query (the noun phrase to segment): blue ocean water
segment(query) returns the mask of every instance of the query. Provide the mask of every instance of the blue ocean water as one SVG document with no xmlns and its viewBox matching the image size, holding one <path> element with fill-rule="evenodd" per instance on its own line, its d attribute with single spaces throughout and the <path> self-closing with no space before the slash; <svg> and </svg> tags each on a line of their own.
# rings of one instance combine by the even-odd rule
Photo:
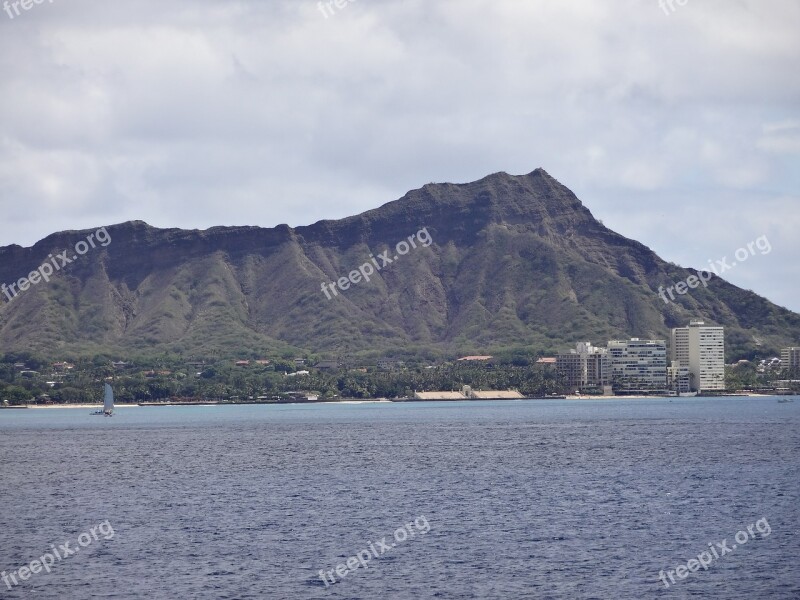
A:
<svg viewBox="0 0 800 600">
<path fill-rule="evenodd" d="M 675 399 L 283 405 L 119 408 L 113 418 L 90 416 L 88 409 L 0 410 L 0 568 L 7 576 L 68 541 L 77 552 L 14 586 L 0 582 L 0 598 L 443 598 L 800 598 L 800 401 L 779 404 L 776 398 Z M 675 568 L 722 542 L 731 549 L 740 530 L 747 540 L 681 580 Z M 384 538 L 389 549 L 340 576 L 334 569 Z M 90 537 L 90 530 L 105 522 L 114 535 Z M 332 571 L 337 583 L 325 585 L 318 571 Z M 672 569 L 675 583 L 659 581 L 659 572 Z"/>
</svg>

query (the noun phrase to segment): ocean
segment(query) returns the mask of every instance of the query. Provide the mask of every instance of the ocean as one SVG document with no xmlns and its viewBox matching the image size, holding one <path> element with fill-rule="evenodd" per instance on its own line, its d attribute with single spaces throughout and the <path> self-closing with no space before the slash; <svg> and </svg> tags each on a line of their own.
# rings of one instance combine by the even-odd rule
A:
<svg viewBox="0 0 800 600">
<path fill-rule="evenodd" d="M 90 409 L 0 410 L 0 598 L 276 598 L 280 599 L 675 598 L 800 598 L 800 399 L 780 404 L 775 397 L 688 398 L 163 407 L 119 407 L 112 418 L 89 415 Z"/>
</svg>

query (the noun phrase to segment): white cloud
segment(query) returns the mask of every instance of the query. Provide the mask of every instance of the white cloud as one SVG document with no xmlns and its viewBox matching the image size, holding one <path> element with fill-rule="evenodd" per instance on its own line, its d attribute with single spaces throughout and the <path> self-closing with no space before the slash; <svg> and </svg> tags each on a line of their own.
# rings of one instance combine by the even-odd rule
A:
<svg viewBox="0 0 800 600">
<path fill-rule="evenodd" d="M 800 145 L 800 80 L 795 74 L 800 48 L 800 4 L 789 0 L 691 1 L 667 17 L 653 0 L 627 0 L 613 4 L 551 0 L 378 0 L 354 2 L 325 19 L 315 1 L 198 0 L 93 2 L 40 4 L 14 20 L 0 18 L 0 93 L 6 101 L 0 115 L 0 196 L 5 217 L 0 226 L 0 244 L 30 244 L 53 231 L 139 218 L 160 226 L 207 227 L 220 224 L 299 225 L 348 215 L 378 206 L 430 181 L 470 181 L 499 170 L 523 174 L 540 165 L 571 187 L 606 224 L 659 250 L 667 258 L 697 259 L 681 249 L 696 240 L 686 222 L 695 215 L 726 215 L 704 227 L 705 253 L 739 243 L 736 223 L 794 222 L 774 211 L 792 212 L 796 199 Z M 797 278 L 787 281 L 779 264 L 758 273 L 752 287 L 775 295 L 775 281 L 782 281 L 785 296 L 797 298 Z M 785 243 L 797 256 L 800 242 L 788 236 Z"/>
<path fill-rule="evenodd" d="M 800 154 L 800 120 L 787 120 L 777 123 L 768 123 L 763 126 L 763 135 L 758 141 L 757 146 L 759 149 L 769 153 L 782 154 Z"/>
</svg>

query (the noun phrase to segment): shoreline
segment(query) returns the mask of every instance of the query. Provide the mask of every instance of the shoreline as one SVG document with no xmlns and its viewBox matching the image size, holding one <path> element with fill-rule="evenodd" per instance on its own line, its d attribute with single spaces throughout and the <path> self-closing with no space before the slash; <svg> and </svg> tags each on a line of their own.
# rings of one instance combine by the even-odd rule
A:
<svg viewBox="0 0 800 600">
<path fill-rule="evenodd" d="M 102 404 L 59 404 L 39 405 L 31 404 L 22 406 L 31 409 L 55 409 L 60 408 L 79 409 L 83 408 L 87 409 L 102 410 L 104 405 Z M 121 408 L 138 408 L 138 404 L 115 404 L 114 410 Z"/>
<path fill-rule="evenodd" d="M 120 409 L 170 406 L 203 406 L 284 405 L 313 404 L 344 405 L 382 403 L 439 402 L 443 400 L 390 399 L 381 398 L 377 399 L 351 399 L 320 401 L 288 402 L 240 402 L 236 403 L 213 401 L 183 402 L 153 402 L 130 404 L 116 404 L 113 409 Z M 610 399 L 631 400 L 702 398 L 736 398 L 740 397 L 757 398 L 762 398 L 784 396 L 800 396 L 800 394 L 735 393 L 726 395 L 681 397 L 677 396 L 630 396 L 626 395 L 614 396 L 567 395 L 562 398 L 522 398 L 513 400 L 606 400 Z M 102 409 L 103 404 L 82 404 L 17 405 L 6 407 L 0 407 L 0 410 L 7 409 L 56 409 L 60 408 L 71 409 Z M 508 398 L 488 401 L 509 402 Z M 471 399 L 466 401 L 476 401 Z"/>
<path fill-rule="evenodd" d="M 729 394 L 702 395 L 690 396 L 677 396 L 655 395 L 650 396 L 630 395 L 601 396 L 587 395 L 567 395 L 565 399 L 574 400 L 611 399 L 675 399 L 698 398 L 726 398 L 749 397 L 753 398 L 766 397 L 774 397 L 787 395 L 789 396 L 800 395 L 800 394 L 774 394 L 752 393 L 733 393 Z"/>
</svg>

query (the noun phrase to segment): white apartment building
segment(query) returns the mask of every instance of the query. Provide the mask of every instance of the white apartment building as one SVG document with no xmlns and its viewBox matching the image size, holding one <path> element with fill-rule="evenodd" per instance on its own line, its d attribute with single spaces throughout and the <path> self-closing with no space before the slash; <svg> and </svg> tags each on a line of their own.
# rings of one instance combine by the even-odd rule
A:
<svg viewBox="0 0 800 600">
<path fill-rule="evenodd" d="M 627 341 L 613 340 L 608 342 L 607 348 L 610 362 L 613 384 L 615 391 L 626 392 L 651 391 L 663 391 L 667 389 L 667 358 L 666 344 L 664 340 L 641 340 L 636 338 Z"/>
<path fill-rule="evenodd" d="M 789 370 L 792 373 L 800 373 L 800 347 L 791 347 L 782 349 L 781 354 L 781 368 Z"/>
<path fill-rule="evenodd" d="M 706 326 L 704 322 L 699 320 L 692 320 L 688 327 L 672 329 L 671 338 L 671 360 L 689 368 L 690 384 L 692 391 L 717 390 L 725 390 L 724 355 L 724 328 L 720 326 Z"/>
<path fill-rule="evenodd" d="M 592 346 L 590 342 L 579 342 L 574 350 L 557 355 L 556 367 L 569 388 L 579 389 L 597 387 L 602 387 L 610 383 L 610 369 L 606 349 Z"/>
<path fill-rule="evenodd" d="M 667 367 L 667 381 L 668 389 L 679 394 L 686 394 L 691 392 L 689 368 L 676 361 L 672 361 L 671 366 Z"/>
</svg>

